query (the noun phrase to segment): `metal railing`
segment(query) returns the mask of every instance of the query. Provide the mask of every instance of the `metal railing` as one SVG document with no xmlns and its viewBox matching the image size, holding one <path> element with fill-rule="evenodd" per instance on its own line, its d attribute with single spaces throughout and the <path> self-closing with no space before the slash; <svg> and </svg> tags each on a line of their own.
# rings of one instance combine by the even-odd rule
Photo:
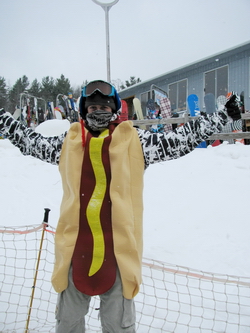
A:
<svg viewBox="0 0 250 333">
<path fill-rule="evenodd" d="M 197 118 L 198 117 L 192 117 L 185 113 L 183 117 L 175 118 L 150 119 L 138 120 L 132 120 L 134 125 L 139 126 L 143 125 L 147 125 L 168 124 L 183 124 L 191 120 L 193 120 Z M 219 133 L 213 134 L 210 138 L 209 136 L 209 140 L 220 140 L 239 139 L 250 139 L 250 132 L 240 132 L 234 133 L 236 132 L 231 132 L 229 133 Z M 245 113 L 243 114 L 242 115 L 242 120 L 250 120 L 250 113 Z"/>
</svg>

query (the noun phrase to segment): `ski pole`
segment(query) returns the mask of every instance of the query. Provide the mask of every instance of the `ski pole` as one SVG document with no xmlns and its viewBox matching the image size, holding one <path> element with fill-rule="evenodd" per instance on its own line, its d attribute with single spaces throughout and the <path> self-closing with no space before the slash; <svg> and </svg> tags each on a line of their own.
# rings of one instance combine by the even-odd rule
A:
<svg viewBox="0 0 250 333">
<path fill-rule="evenodd" d="M 29 325 L 31 312 L 32 308 L 35 290 L 36 283 L 37 279 L 38 272 L 40 261 L 41 254 L 44 237 L 44 234 L 48 225 L 48 219 L 50 210 L 49 208 L 45 208 L 43 224 L 42 236 L 41 237 L 39 250 L 37 260 L 35 274 L 33 282 L 32 291 L 31 295 L 29 308 L 28 315 L 26 323 L 25 333 L 28 333 L 29 329 Z"/>
</svg>

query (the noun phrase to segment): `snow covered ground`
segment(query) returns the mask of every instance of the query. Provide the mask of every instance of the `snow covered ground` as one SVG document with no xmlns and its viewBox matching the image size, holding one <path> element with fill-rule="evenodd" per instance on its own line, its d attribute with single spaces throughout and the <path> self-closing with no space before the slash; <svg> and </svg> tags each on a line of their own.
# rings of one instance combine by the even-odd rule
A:
<svg viewBox="0 0 250 333">
<path fill-rule="evenodd" d="M 198 149 L 186 156 L 179 159 L 150 166 L 145 172 L 144 201 L 144 257 L 175 265 L 188 267 L 199 271 L 246 277 L 250 278 L 250 263 L 248 259 L 250 251 L 250 226 L 248 214 L 250 181 L 250 146 L 223 144 L 214 148 Z M 186 279 L 180 275 L 171 274 L 162 281 L 162 271 L 153 272 L 154 279 L 145 275 L 147 268 L 144 267 L 144 282 L 140 292 L 136 298 L 138 325 L 138 333 L 151 332 L 162 332 L 161 327 L 166 326 L 164 332 L 191 332 L 199 332 L 204 329 L 210 331 L 233 332 L 240 322 L 242 326 L 238 332 L 248 332 L 249 322 L 249 289 L 244 289 L 244 282 L 241 286 L 227 286 L 226 293 L 224 283 L 217 286 L 198 279 L 194 280 L 190 275 L 188 285 Z M 49 224 L 56 228 L 62 194 L 60 174 L 57 167 L 28 156 L 24 156 L 7 140 L 0 140 L 0 177 L 1 227 L 7 227 L 39 225 L 43 220 L 45 208 L 50 208 Z M 5 285 L 2 296 L 3 316 L 6 308 L 6 319 L 2 320 L 4 333 L 15 328 L 15 332 L 22 332 L 26 317 L 25 311 L 30 293 L 30 288 L 22 289 L 21 303 L 25 304 L 24 313 L 19 313 L 23 308 L 20 303 L 18 294 L 21 284 L 16 284 L 16 278 L 9 271 L 9 278 L 12 282 Z M 38 322 L 38 314 L 33 310 L 32 332 L 52 332 L 55 324 L 54 313 L 57 294 L 50 292 L 50 273 L 46 272 L 47 286 L 40 291 L 44 294 L 44 300 L 33 307 L 43 311 L 49 302 L 48 318 Z M 70 125 L 67 120 L 48 120 L 35 129 L 46 136 L 62 134 Z M 26 274 L 27 267 L 24 261 L 14 257 L 9 260 L 14 260 L 17 270 L 24 269 L 23 274 Z M 99 326 L 96 310 L 91 315 L 90 324 L 93 329 Z M 14 238 L 18 256 L 23 252 L 18 247 L 23 243 Z M 156 299 L 149 296 L 155 287 L 159 289 Z M 36 288 L 35 302 L 39 302 L 39 289 Z M 9 297 L 15 302 L 9 309 Z M 223 304 L 223 313 L 216 306 Z M 35 258 L 36 254 L 31 251 L 28 255 Z M 242 309 L 240 314 L 238 308 L 240 299 Z M 29 244 L 24 244 L 25 252 L 29 248 Z M 101 331 L 89 329 L 88 333 Z M 29 265 L 34 265 L 35 259 L 30 261 Z M 155 310 L 159 317 L 155 318 L 153 314 Z M 200 295 L 204 296 L 201 307 Z M 227 313 L 231 303 L 231 314 Z M 166 289 L 161 289 L 163 281 Z M 177 285 L 182 292 L 176 291 Z M 209 287 L 213 290 L 212 297 Z M 54 258 L 49 258 L 51 264 Z M 155 301 L 157 306 L 152 306 Z M 158 308 L 162 301 L 162 307 Z"/>
<path fill-rule="evenodd" d="M 224 144 L 214 148 L 198 149 L 186 156 L 179 159 L 150 166 L 145 173 L 144 196 L 144 257 L 150 258 L 178 265 L 182 265 L 196 269 L 218 273 L 250 277 L 250 263 L 249 259 L 250 247 L 249 199 L 250 195 L 250 147 L 239 144 L 232 145 Z M 1 171 L 0 178 L 1 226 L 17 226 L 39 224 L 43 219 L 44 207 L 51 208 L 49 224 L 56 227 L 59 214 L 59 210 L 62 193 L 61 181 L 57 166 L 53 166 L 31 157 L 22 155 L 8 140 L 0 140 L 0 159 Z M 69 125 L 68 120 L 50 120 L 37 127 L 37 130 L 45 135 L 57 135 L 68 129 Z"/>
</svg>

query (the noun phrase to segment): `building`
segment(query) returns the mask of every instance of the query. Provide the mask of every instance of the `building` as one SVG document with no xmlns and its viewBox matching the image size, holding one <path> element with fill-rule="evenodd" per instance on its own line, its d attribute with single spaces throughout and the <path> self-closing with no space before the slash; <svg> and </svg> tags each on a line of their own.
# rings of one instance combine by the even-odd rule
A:
<svg viewBox="0 0 250 333">
<path fill-rule="evenodd" d="M 146 118 L 147 113 L 146 102 L 151 98 L 157 101 L 163 94 L 167 94 L 171 102 L 171 106 L 172 112 L 179 112 L 177 113 L 189 112 L 187 104 L 187 97 L 191 94 L 196 94 L 199 99 L 199 109 L 205 111 L 204 98 L 206 94 L 211 93 L 215 96 L 215 104 L 218 97 L 222 95 L 226 96 L 228 92 L 235 91 L 238 93 L 244 92 L 246 110 L 250 110 L 250 42 L 246 43 L 196 62 L 134 85 L 119 92 L 120 97 L 127 102 L 129 111 L 129 119 L 134 115 L 133 104 L 133 98 L 136 97 L 140 99 L 142 107 L 143 114 Z"/>
</svg>

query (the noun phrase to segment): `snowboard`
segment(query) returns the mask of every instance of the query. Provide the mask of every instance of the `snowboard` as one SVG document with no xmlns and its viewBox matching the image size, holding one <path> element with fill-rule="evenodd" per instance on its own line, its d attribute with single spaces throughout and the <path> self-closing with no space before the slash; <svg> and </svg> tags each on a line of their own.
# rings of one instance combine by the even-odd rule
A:
<svg viewBox="0 0 250 333">
<path fill-rule="evenodd" d="M 133 101 L 134 110 L 137 118 L 137 120 L 142 120 L 144 119 L 142 111 L 141 104 L 140 100 L 138 98 L 134 98 Z M 145 129 L 146 129 L 146 126 L 145 125 L 141 125 L 140 128 Z"/>
<path fill-rule="evenodd" d="M 223 110 L 227 101 L 226 96 L 222 95 L 221 95 L 217 97 L 216 103 L 217 111 L 219 111 Z"/>
<path fill-rule="evenodd" d="M 68 98 L 65 94 L 64 96 L 63 94 L 62 99 L 64 101 L 66 110 L 66 118 L 71 121 L 70 112 L 70 111 L 68 103 Z"/>
<path fill-rule="evenodd" d="M 138 98 L 134 98 L 133 101 L 134 110 L 137 118 L 137 120 L 142 120 L 144 119 L 142 111 L 141 104 L 140 100 Z"/>
<path fill-rule="evenodd" d="M 54 110 L 55 115 L 55 119 L 62 120 L 62 116 L 61 111 L 59 107 L 55 107 Z"/>
<path fill-rule="evenodd" d="M 164 118 L 171 118 L 172 114 L 171 109 L 171 103 L 168 97 L 165 97 L 160 99 L 160 105 L 161 117 Z M 165 124 L 164 127 L 164 132 L 168 133 L 166 132 L 172 131 L 172 129 L 173 129 L 171 124 Z"/>
<path fill-rule="evenodd" d="M 214 94 L 210 93 L 209 93 L 205 95 L 204 98 L 205 109 L 207 114 L 211 114 L 215 112 L 216 111 L 215 98 Z M 213 146 L 216 146 L 221 143 L 220 142 L 219 140 L 210 141 L 209 139 L 208 144 L 209 144 Z"/>
<path fill-rule="evenodd" d="M 219 95 L 216 101 L 216 107 L 217 111 L 221 111 L 224 110 L 227 99 L 225 95 Z M 223 128 L 221 132 L 222 133 L 231 133 L 232 131 L 232 125 L 231 123 L 227 123 Z M 216 140 L 212 145 L 212 146 L 216 146 L 222 143 L 220 140 Z M 233 144 L 234 142 L 234 140 L 232 139 L 227 139 L 228 143 Z"/>
<path fill-rule="evenodd" d="M 197 95 L 195 94 L 190 94 L 187 99 L 188 107 L 190 112 L 190 116 L 193 117 L 198 116 L 200 115 L 199 100 Z M 206 148 L 207 146 L 206 141 L 204 141 L 200 143 L 196 148 Z"/>
<path fill-rule="evenodd" d="M 128 106 L 125 100 L 121 100 L 121 113 L 120 117 L 121 121 L 125 121 L 128 120 Z"/>
<path fill-rule="evenodd" d="M 235 133 L 242 133 L 242 119 L 238 119 L 240 120 L 234 120 L 231 125 L 232 127 L 232 132 Z M 237 100 L 240 109 L 242 110 L 241 101 L 240 102 L 240 97 L 237 96 L 236 102 Z M 239 142 L 243 144 L 245 143 L 244 140 L 245 139 L 235 139 L 235 142 Z M 232 96 L 232 92 L 231 92 L 227 94 L 227 99 L 228 99 Z"/>
<path fill-rule="evenodd" d="M 211 114 L 215 112 L 216 111 L 215 106 L 215 96 L 211 93 L 209 93 L 204 96 L 204 100 L 206 111 L 207 114 Z"/>
<path fill-rule="evenodd" d="M 199 100 L 197 95 L 196 94 L 192 94 L 188 96 L 187 100 L 190 113 L 190 116 L 193 117 L 198 116 L 200 115 Z"/>
<path fill-rule="evenodd" d="M 27 107 L 28 106 L 24 105 L 21 112 L 21 120 L 26 126 L 27 124 L 26 120 L 27 118 Z"/>
<path fill-rule="evenodd" d="M 13 113 L 13 118 L 17 120 L 21 117 L 21 109 L 20 108 L 16 108 L 14 114 Z"/>
</svg>

